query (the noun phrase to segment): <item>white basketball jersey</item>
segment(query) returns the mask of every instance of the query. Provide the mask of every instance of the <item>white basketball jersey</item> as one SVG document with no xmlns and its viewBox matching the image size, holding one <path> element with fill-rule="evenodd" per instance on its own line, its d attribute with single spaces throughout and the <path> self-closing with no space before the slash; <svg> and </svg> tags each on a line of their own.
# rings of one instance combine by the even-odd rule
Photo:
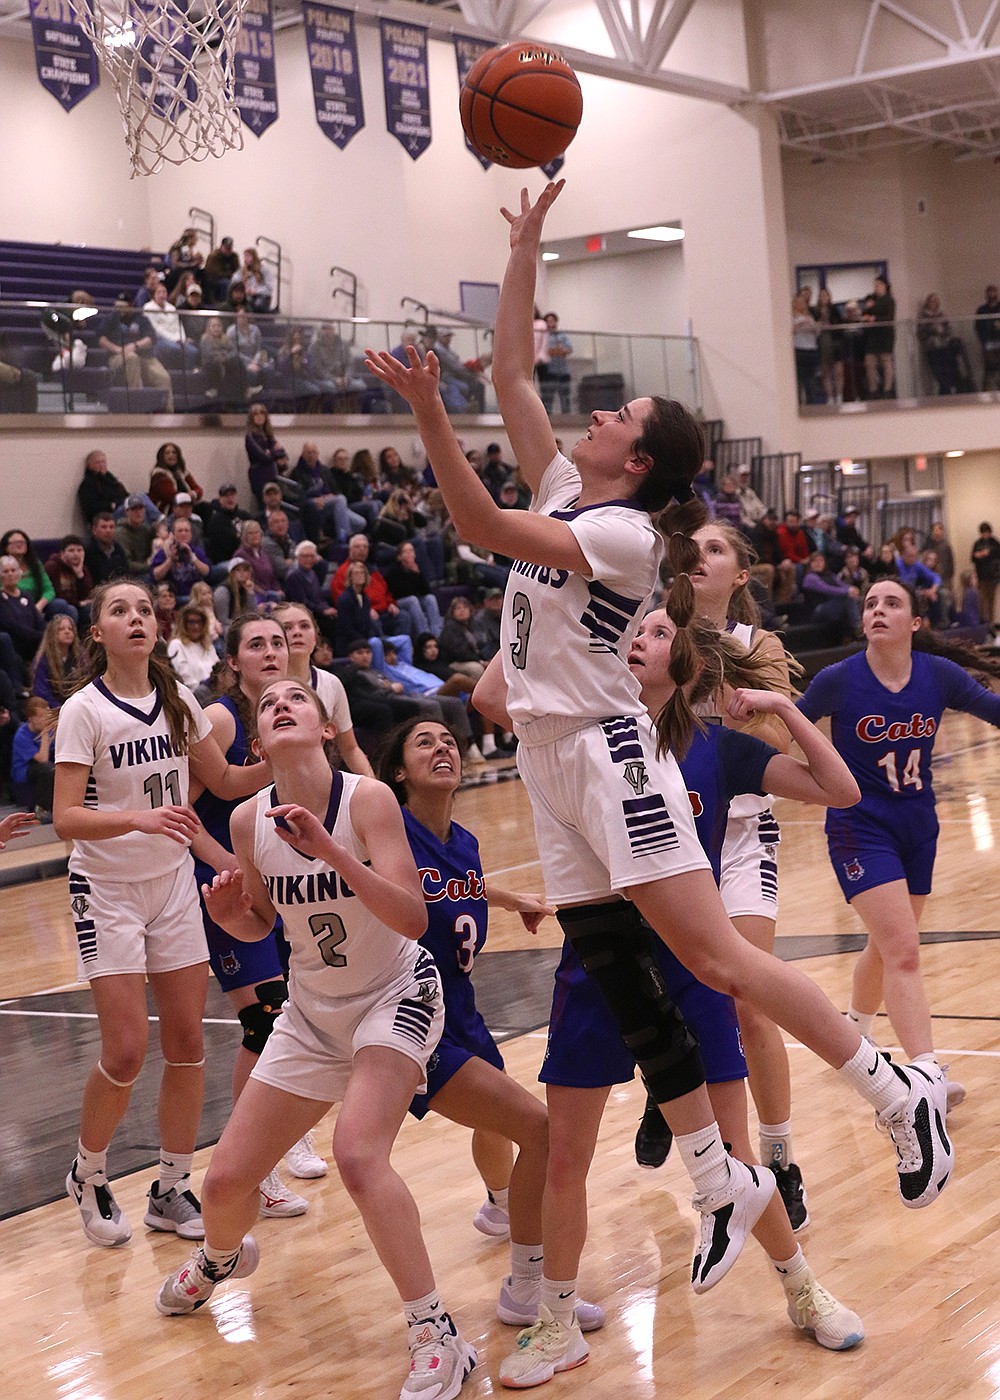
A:
<svg viewBox="0 0 1000 1400">
<path fill-rule="evenodd" d="M 113 694 L 100 676 L 67 700 L 58 715 L 55 762 L 86 765 L 90 770 L 85 799 L 85 807 L 122 811 L 188 804 L 189 772 L 188 756 L 175 753 L 159 694 L 154 693 L 142 699 L 125 700 Z M 94 841 L 74 840 L 69 870 L 93 879 L 128 883 L 169 875 L 189 859 L 188 848 L 167 836 L 132 832 L 115 838 Z M 211 734 L 211 725 L 191 691 L 179 684 L 178 690 L 190 716 L 189 743 L 196 743 Z"/>
<path fill-rule="evenodd" d="M 318 669 L 310 665 L 310 684 L 319 697 L 329 718 L 333 723 L 338 734 L 353 728 L 353 724 L 346 692 L 340 680 L 330 672 Z"/>
<path fill-rule="evenodd" d="M 322 1027 L 325 1008 L 335 999 L 367 993 L 390 984 L 414 969 L 420 949 L 419 944 L 400 935 L 376 918 L 336 872 L 328 864 L 304 855 L 279 837 L 274 820 L 264 814 L 279 802 L 275 788 L 269 786 L 255 796 L 256 806 L 253 859 L 276 910 L 281 917 L 291 950 L 290 984 L 295 1005 L 315 1025 Z M 331 835 L 360 861 L 370 865 L 370 856 L 355 832 L 350 816 L 350 802 L 361 777 L 334 770 L 329 807 L 324 824 Z"/>
<path fill-rule="evenodd" d="M 730 814 L 728 826 L 735 829 L 737 823 L 750 818 L 755 818 L 760 813 L 769 809 L 771 799 L 767 796 L 759 796 L 755 794 L 740 794 L 733 799 L 730 805 Z M 726 630 L 749 650 L 755 639 L 756 629 L 749 623 L 731 622 Z"/>
<path fill-rule="evenodd" d="M 501 651 L 508 690 L 507 706 L 522 738 L 530 738 L 531 722 L 546 717 L 597 719 L 623 715 L 645 715 L 638 684 L 625 665 L 628 653 L 657 577 L 663 542 L 645 510 L 625 500 L 578 508 L 581 480 L 573 463 L 559 453 L 545 470 L 532 510 L 567 522 L 587 560 L 589 575 L 517 561 L 512 567 L 505 592 L 501 629 Z"/>
</svg>

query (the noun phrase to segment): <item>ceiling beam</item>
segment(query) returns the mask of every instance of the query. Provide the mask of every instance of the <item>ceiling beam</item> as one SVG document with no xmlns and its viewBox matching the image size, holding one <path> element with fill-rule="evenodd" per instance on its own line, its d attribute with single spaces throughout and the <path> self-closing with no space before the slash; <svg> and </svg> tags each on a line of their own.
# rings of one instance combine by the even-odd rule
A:
<svg viewBox="0 0 1000 1400">
<path fill-rule="evenodd" d="M 818 82 L 799 87 L 755 94 L 755 100 L 765 104 L 787 103 L 796 99 L 818 94 L 862 89 L 870 85 L 923 74 L 941 72 L 971 64 L 979 64 L 1000 58 L 1000 45 L 974 52 L 957 52 L 943 58 L 871 72 L 850 75 Z"/>
</svg>

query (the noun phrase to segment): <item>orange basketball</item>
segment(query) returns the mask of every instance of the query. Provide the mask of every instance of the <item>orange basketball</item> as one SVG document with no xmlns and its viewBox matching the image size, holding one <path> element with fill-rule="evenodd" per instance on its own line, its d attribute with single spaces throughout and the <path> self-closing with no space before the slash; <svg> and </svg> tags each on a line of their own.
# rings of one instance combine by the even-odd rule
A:
<svg viewBox="0 0 1000 1400">
<path fill-rule="evenodd" d="M 486 52 L 469 71 L 460 93 L 460 113 L 465 134 L 478 153 L 492 162 L 512 169 L 543 166 L 563 154 L 577 132 L 582 114 L 582 93 L 576 76 L 569 64 L 555 51 L 528 42 L 506 44 Z"/>
</svg>

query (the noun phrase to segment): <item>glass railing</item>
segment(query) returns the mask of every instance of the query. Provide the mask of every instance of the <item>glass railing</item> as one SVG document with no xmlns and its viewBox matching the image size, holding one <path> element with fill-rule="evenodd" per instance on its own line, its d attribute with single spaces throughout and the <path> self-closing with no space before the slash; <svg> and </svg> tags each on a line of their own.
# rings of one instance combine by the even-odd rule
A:
<svg viewBox="0 0 1000 1400">
<path fill-rule="evenodd" d="M 126 342 L 139 336 L 137 349 L 118 349 L 123 335 L 118 311 L 35 301 L 1 301 L 0 306 L 0 412 L 79 414 L 124 413 L 244 413 L 249 402 L 261 399 L 273 413 L 372 415 L 409 412 L 408 406 L 365 369 L 364 349 L 394 350 L 414 336 L 420 349 L 433 345 L 442 361 L 442 396 L 451 415 L 494 415 L 499 411 L 489 372 L 493 332 L 487 327 L 437 322 L 433 339 L 427 326 L 399 322 L 326 320 L 209 311 L 137 309 L 135 329 L 124 334 Z M 614 409 L 638 394 L 665 394 L 696 410 L 701 406 L 697 342 L 691 337 L 632 336 L 571 330 L 570 385 L 540 385 L 553 416 L 586 414 L 596 408 Z"/>
<path fill-rule="evenodd" d="M 849 322 L 843 325 L 817 326 L 817 346 L 796 347 L 796 368 L 800 407 L 852 405 L 890 399 L 918 402 L 942 397 L 969 396 L 1000 391 L 1000 305 L 996 318 L 981 316 L 958 319 L 934 317 L 886 322 Z"/>
</svg>

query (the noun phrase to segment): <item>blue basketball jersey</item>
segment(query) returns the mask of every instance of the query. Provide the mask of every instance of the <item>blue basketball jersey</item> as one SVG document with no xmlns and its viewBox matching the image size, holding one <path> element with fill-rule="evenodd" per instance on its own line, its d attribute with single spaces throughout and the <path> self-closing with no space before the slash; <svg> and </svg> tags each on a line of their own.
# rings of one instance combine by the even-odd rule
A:
<svg viewBox="0 0 1000 1400">
<path fill-rule="evenodd" d="M 217 796 L 206 788 L 194 804 L 194 808 L 206 831 L 228 851 L 232 850 L 229 824 L 232 813 L 244 799 L 229 801 Z M 235 725 L 235 737 L 225 756 L 227 763 L 233 766 L 244 766 L 250 753 L 246 733 L 234 700 L 226 694 L 213 703 L 219 704 L 232 715 Z"/>
<path fill-rule="evenodd" d="M 797 704 L 801 712 L 813 721 L 827 714 L 831 717 L 831 740 L 857 781 L 862 794 L 861 803 L 849 811 L 860 816 L 863 812 L 888 823 L 908 822 L 910 816 L 919 820 L 934 810 L 931 761 L 935 738 L 945 709 L 963 710 L 1000 727 L 1000 697 L 983 687 L 954 661 L 914 650 L 910 679 L 900 692 L 889 691 L 875 678 L 864 651 L 820 671 Z M 830 811 L 827 817 L 827 830 L 847 814 Z"/>
<path fill-rule="evenodd" d="M 478 1036 L 479 1014 L 476 1008 L 471 977 L 474 961 L 486 940 L 488 915 L 485 885 L 477 840 L 471 833 L 453 821 L 447 841 L 443 843 L 404 807 L 402 813 L 406 832 L 418 871 L 428 912 L 428 927 L 420 942 L 433 956 L 441 977 L 445 1001 L 445 1033 L 463 1044 L 467 1038 Z"/>
<path fill-rule="evenodd" d="M 778 751 L 754 736 L 716 724 L 709 724 L 705 732 L 695 731 L 691 746 L 680 767 L 692 806 L 698 838 L 710 861 L 716 884 L 720 881 L 722 852 L 731 801 L 736 797 L 745 794 L 762 795 L 764 774 L 768 764 Z"/>
</svg>

